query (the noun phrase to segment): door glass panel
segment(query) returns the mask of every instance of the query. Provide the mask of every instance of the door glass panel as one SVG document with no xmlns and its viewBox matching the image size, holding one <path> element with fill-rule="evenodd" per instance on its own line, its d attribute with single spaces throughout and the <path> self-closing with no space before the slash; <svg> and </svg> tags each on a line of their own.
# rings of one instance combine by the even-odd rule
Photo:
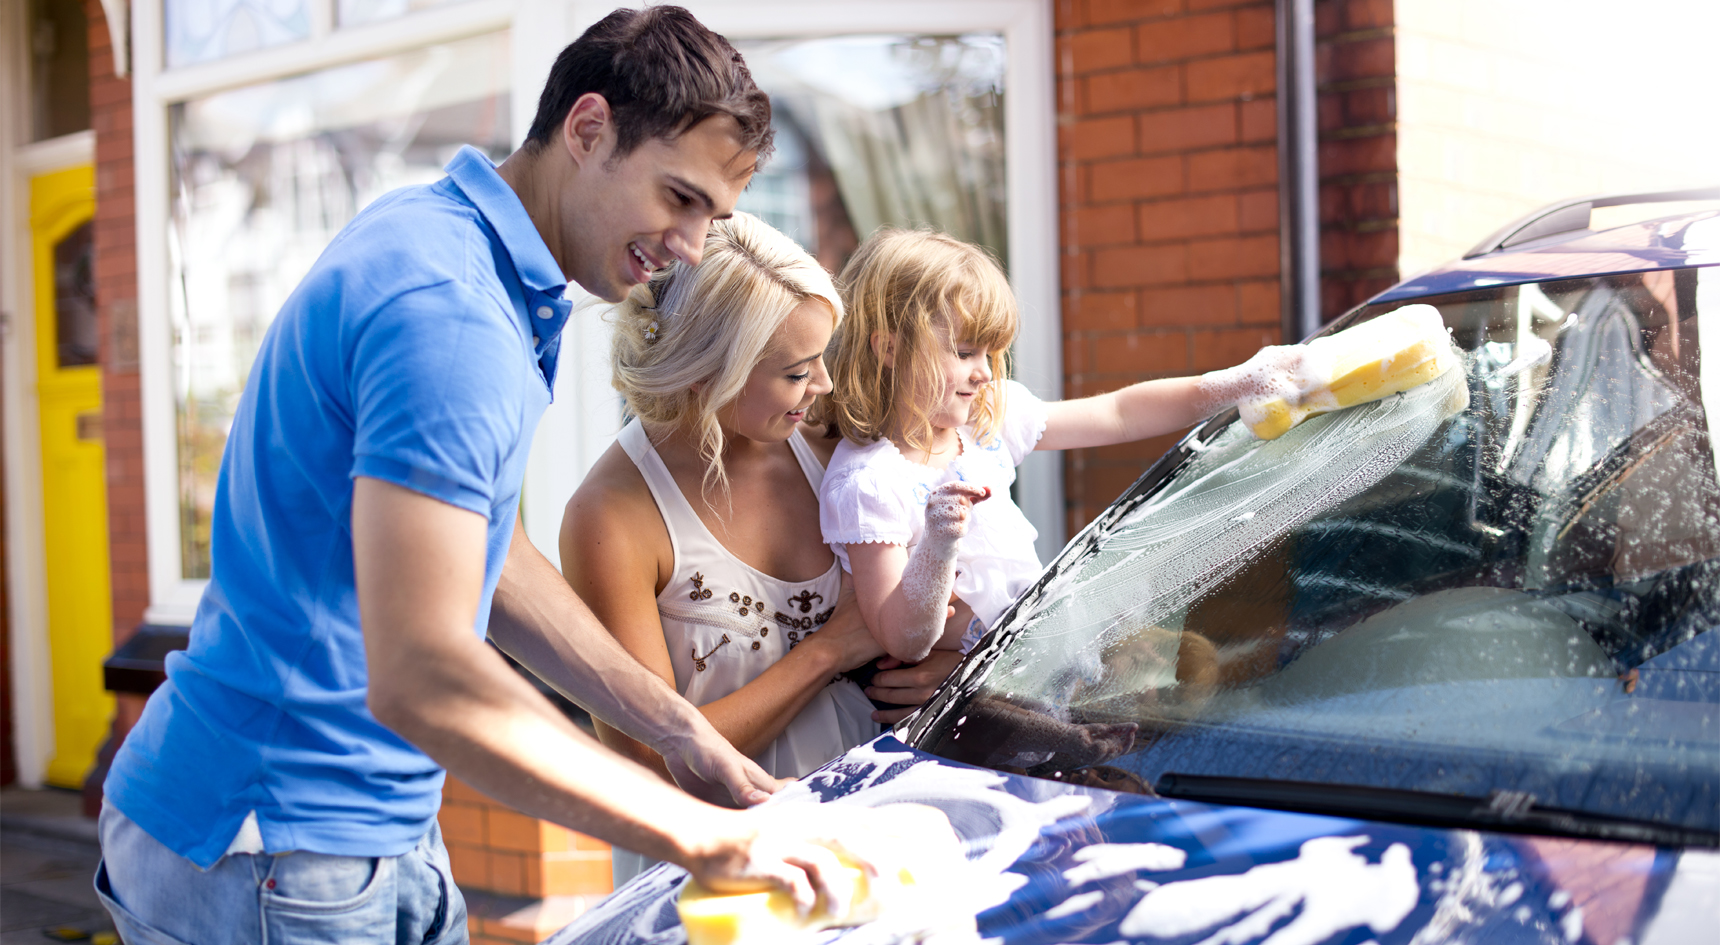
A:
<svg viewBox="0 0 1720 945">
<path fill-rule="evenodd" d="M 93 265 L 92 224 L 87 222 L 75 229 L 54 246 L 54 277 L 57 363 L 60 369 L 97 364 L 97 335 Z"/>
<path fill-rule="evenodd" d="M 164 14 L 166 62 L 170 69 L 218 59 L 262 48 L 308 38 L 310 34 L 309 0 L 166 0 Z"/>
<path fill-rule="evenodd" d="M 460 145 L 471 143 L 498 160 L 509 151 L 508 35 L 494 34 L 192 100 L 171 108 L 172 198 L 169 245 L 180 495 L 182 572 L 187 579 L 208 577 L 209 514 L 226 433 L 260 341 L 277 310 L 340 228 L 378 196 L 402 186 L 435 182 Z"/>
<path fill-rule="evenodd" d="M 739 204 L 795 238 L 829 268 L 838 270 L 861 238 L 881 226 L 932 226 L 988 248 L 1001 262 L 1008 259 L 1003 113 L 1006 46 L 1001 34 L 972 34 L 957 36 L 882 35 L 736 42 L 757 82 L 772 98 L 779 153 L 755 178 Z"/>
</svg>

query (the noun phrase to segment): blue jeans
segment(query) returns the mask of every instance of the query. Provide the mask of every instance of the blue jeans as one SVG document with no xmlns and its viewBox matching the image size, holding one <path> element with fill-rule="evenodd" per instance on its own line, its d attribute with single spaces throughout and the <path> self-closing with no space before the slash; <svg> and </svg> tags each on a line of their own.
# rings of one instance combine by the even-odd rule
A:
<svg viewBox="0 0 1720 945">
<path fill-rule="evenodd" d="M 436 824 L 411 852 L 398 856 L 373 858 L 327 855 L 300 851 L 278 854 L 227 854 L 206 871 L 167 848 L 115 808 L 104 804 L 99 823 L 103 858 L 95 875 L 95 889 L 127 945 L 296 945 L 300 943 L 362 943 L 378 945 L 463 945 L 468 941 L 466 905 L 452 879 L 448 857 Z"/>
</svg>

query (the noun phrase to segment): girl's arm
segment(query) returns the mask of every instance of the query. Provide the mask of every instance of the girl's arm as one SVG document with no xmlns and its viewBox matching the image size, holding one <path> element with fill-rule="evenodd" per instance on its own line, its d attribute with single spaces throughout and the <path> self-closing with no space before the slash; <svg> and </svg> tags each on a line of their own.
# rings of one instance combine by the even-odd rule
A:
<svg viewBox="0 0 1720 945">
<path fill-rule="evenodd" d="M 1306 345 L 1267 346 L 1242 365 L 1201 375 L 1145 381 L 1114 392 L 1084 398 L 1046 403 L 1047 417 L 1045 432 L 1035 449 L 1052 450 L 1102 446 L 1135 441 L 1184 429 L 1248 398 L 1295 395 Z"/>
<path fill-rule="evenodd" d="M 667 530 L 642 478 L 618 446 L 613 446 L 580 488 L 566 508 L 560 538 L 564 578 L 620 644 L 639 662 L 673 686 L 674 672 L 655 601 L 663 566 L 672 559 Z M 712 726 L 743 754 L 753 757 L 767 748 L 834 675 L 870 661 L 881 653 L 862 621 L 850 594 L 844 594 L 831 619 L 758 677 L 727 697 L 699 707 Z M 662 771 L 662 762 L 655 752 L 612 728 L 598 724 L 599 738 L 612 749 Z"/>
<path fill-rule="evenodd" d="M 1182 377 L 1146 381 L 1109 393 L 1071 400 L 1046 402 L 1046 429 L 1035 449 L 1056 450 L 1110 445 L 1148 438 L 1188 427 L 1214 413 L 1198 390 L 1200 377 Z"/>
<path fill-rule="evenodd" d="M 990 496 L 989 489 L 953 481 L 935 489 L 927 503 L 925 529 L 911 556 L 902 545 L 877 543 L 849 544 L 847 551 L 862 615 L 879 643 L 890 656 L 914 664 L 925 658 L 943 635 L 955 578 L 957 545 L 966 532 L 972 504 Z"/>
</svg>

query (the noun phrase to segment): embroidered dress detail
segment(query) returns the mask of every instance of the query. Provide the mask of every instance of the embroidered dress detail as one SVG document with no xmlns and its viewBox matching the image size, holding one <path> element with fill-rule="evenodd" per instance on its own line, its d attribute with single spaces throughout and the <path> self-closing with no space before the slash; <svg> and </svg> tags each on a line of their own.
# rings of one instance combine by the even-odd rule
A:
<svg viewBox="0 0 1720 945">
<path fill-rule="evenodd" d="M 836 563 L 813 581 L 785 582 L 748 566 L 722 546 L 699 518 L 636 421 L 623 428 L 618 440 L 645 478 L 669 533 L 674 560 L 673 571 L 656 601 L 679 693 L 698 706 L 724 698 L 753 680 L 831 618 L 835 607 L 814 609 L 838 597 L 842 571 Z M 871 719 L 872 706 L 859 687 L 847 681 L 824 688 L 755 760 L 773 777 L 802 777 L 844 751 L 877 735 L 878 727 Z M 824 470 L 797 432 L 787 441 L 816 495 Z"/>
</svg>

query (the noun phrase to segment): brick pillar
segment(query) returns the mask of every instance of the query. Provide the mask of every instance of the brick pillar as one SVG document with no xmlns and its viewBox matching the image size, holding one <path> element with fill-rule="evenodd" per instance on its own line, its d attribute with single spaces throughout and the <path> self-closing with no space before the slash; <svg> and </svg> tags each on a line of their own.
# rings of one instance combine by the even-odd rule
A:
<svg viewBox="0 0 1720 945">
<path fill-rule="evenodd" d="M 1394 0 L 1316 0 L 1316 80 L 1319 90 L 1319 175 L 1321 230 L 1321 292 L 1323 317 L 1330 320 L 1398 281 L 1399 231 Z"/>
<path fill-rule="evenodd" d="M 89 49 L 91 121 L 95 136 L 96 208 L 94 222 L 94 260 L 103 404 L 103 432 L 106 462 L 114 644 L 122 643 L 142 620 L 149 599 L 142 432 L 138 365 L 136 232 L 134 188 L 132 78 L 115 76 L 112 42 L 100 0 L 85 0 Z M 142 709 L 144 697 L 121 694 L 116 709 L 115 735 L 122 739 Z"/>
<path fill-rule="evenodd" d="M 474 945 L 537 942 L 570 922 L 612 890 L 610 845 L 551 823 L 526 816 L 496 802 L 449 775 L 445 785 L 439 819 L 455 879 L 468 903 L 469 931 Z"/>
<path fill-rule="evenodd" d="M 1057 74 L 1065 396 L 1078 398 L 1149 378 L 1185 375 L 1234 364 L 1280 338 L 1274 10 L 1272 0 L 1056 0 Z M 1174 441 L 1176 436 L 1066 454 L 1068 528 L 1072 534 L 1092 519 Z"/>
</svg>

